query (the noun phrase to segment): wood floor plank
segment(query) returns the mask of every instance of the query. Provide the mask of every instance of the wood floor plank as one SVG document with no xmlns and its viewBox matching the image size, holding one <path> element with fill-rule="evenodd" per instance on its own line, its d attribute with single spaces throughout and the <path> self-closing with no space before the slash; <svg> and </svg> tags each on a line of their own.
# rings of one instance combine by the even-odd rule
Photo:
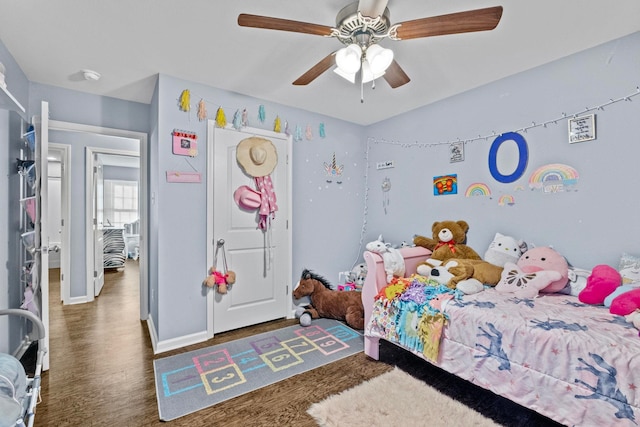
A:
<svg viewBox="0 0 640 427">
<path fill-rule="evenodd" d="M 50 276 L 50 370 L 44 373 L 42 384 L 42 402 L 37 406 L 36 426 L 167 426 L 159 420 L 154 381 L 153 360 L 159 358 L 229 341 L 295 324 L 297 320 L 283 319 L 220 334 L 208 342 L 154 355 L 146 323 L 139 319 L 138 263 L 128 259 L 126 269 L 106 271 L 104 287 L 100 296 L 90 303 L 64 306 L 60 302 L 59 270 L 52 270 Z M 393 368 L 388 364 L 375 361 L 360 353 L 172 421 L 170 426 L 316 426 L 306 411 L 311 404 L 388 371 Z"/>
</svg>

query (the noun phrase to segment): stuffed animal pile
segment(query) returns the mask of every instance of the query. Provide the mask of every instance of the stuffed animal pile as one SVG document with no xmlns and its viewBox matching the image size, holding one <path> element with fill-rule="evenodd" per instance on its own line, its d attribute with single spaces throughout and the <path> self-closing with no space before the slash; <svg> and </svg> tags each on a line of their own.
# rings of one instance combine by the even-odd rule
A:
<svg viewBox="0 0 640 427">
<path fill-rule="evenodd" d="M 432 228 L 433 239 L 418 235 L 414 237 L 414 243 L 418 246 L 424 247 L 432 251 L 431 257 L 417 267 L 417 273 L 430 278 L 453 289 L 457 289 L 466 294 L 472 294 L 483 290 L 483 285 L 495 286 L 501 278 L 502 266 L 484 260 L 470 247 L 465 244 L 469 227 L 468 223 L 462 220 L 456 221 L 446 220 L 433 223 Z"/>
</svg>

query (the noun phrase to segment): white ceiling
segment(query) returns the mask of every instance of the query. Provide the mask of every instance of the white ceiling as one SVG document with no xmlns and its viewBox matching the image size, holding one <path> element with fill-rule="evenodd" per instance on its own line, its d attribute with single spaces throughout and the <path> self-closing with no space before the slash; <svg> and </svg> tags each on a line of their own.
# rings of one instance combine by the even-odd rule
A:
<svg viewBox="0 0 640 427">
<path fill-rule="evenodd" d="M 160 73 L 343 119 L 354 123 L 367 125 L 640 30 L 640 0 L 468 0 L 446 1 L 424 0 L 389 0 L 391 23 L 497 5 L 505 7 L 501 21 L 494 31 L 451 35 L 401 41 L 384 40 L 381 44 L 394 50 L 395 58 L 411 79 L 410 83 L 393 90 L 380 78 L 374 91 L 366 85 L 362 105 L 359 88 L 328 71 L 307 86 L 292 86 L 293 81 L 327 55 L 342 46 L 337 39 L 304 34 L 242 27 L 237 25 L 238 13 L 248 13 L 334 26 L 336 14 L 350 0 L 244 0 L 238 1 L 178 0 L 0 0 L 0 37 L 30 81 L 149 104 L 158 73 Z M 98 82 L 83 80 L 81 69 L 91 69 L 103 74 Z"/>
</svg>

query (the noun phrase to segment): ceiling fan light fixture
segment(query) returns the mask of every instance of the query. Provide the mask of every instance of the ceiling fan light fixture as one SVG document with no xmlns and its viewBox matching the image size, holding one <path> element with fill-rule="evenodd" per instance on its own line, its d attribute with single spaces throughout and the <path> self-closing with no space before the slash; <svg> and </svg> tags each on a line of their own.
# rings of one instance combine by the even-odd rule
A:
<svg viewBox="0 0 640 427">
<path fill-rule="evenodd" d="M 362 83 L 367 83 L 372 81 L 378 78 L 383 76 L 385 74 L 385 70 L 374 72 L 367 59 L 362 62 Z"/>
<path fill-rule="evenodd" d="M 338 68 L 345 73 L 350 74 L 355 74 L 359 70 L 361 65 L 362 49 L 356 44 L 351 44 L 337 51 L 335 60 Z"/>
<path fill-rule="evenodd" d="M 357 73 L 358 72 L 352 73 L 348 73 L 344 71 L 340 68 L 336 67 L 333 71 L 338 75 L 353 84 L 355 84 Z"/>
<path fill-rule="evenodd" d="M 377 44 L 373 44 L 368 47 L 365 53 L 366 60 L 369 64 L 373 73 L 376 74 L 384 73 L 391 64 L 394 58 L 394 54 L 392 50 L 384 48 Z"/>
</svg>

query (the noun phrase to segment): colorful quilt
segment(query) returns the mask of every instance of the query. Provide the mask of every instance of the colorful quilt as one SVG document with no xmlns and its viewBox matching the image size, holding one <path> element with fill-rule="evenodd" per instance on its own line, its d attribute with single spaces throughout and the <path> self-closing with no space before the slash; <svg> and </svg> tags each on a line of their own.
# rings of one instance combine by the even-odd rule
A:
<svg viewBox="0 0 640 427">
<path fill-rule="evenodd" d="M 422 353 L 428 360 L 436 361 L 443 329 L 448 318 L 444 310 L 448 302 L 453 299 L 460 299 L 462 294 L 419 275 L 415 275 L 408 278 L 396 278 L 376 296 L 372 315 L 367 327 L 367 331 L 390 341 L 394 341 L 415 352 Z"/>
<path fill-rule="evenodd" d="M 637 330 L 621 316 L 611 315 L 606 307 L 583 304 L 576 297 L 559 294 L 543 294 L 536 298 L 517 298 L 510 294 L 501 294 L 490 288 L 482 292 L 450 300 L 442 314 L 446 320 L 435 364 L 445 370 L 545 415 L 565 425 L 588 426 L 637 426 L 640 422 L 640 338 Z M 424 349 L 414 341 L 407 340 L 406 313 L 403 322 L 391 324 L 391 317 L 403 320 L 402 305 L 393 301 L 402 301 L 402 295 L 387 302 L 388 320 L 381 316 L 368 323 L 366 335 L 410 343 L 408 349 L 421 356 Z M 386 305 L 376 300 L 376 307 Z"/>
</svg>

